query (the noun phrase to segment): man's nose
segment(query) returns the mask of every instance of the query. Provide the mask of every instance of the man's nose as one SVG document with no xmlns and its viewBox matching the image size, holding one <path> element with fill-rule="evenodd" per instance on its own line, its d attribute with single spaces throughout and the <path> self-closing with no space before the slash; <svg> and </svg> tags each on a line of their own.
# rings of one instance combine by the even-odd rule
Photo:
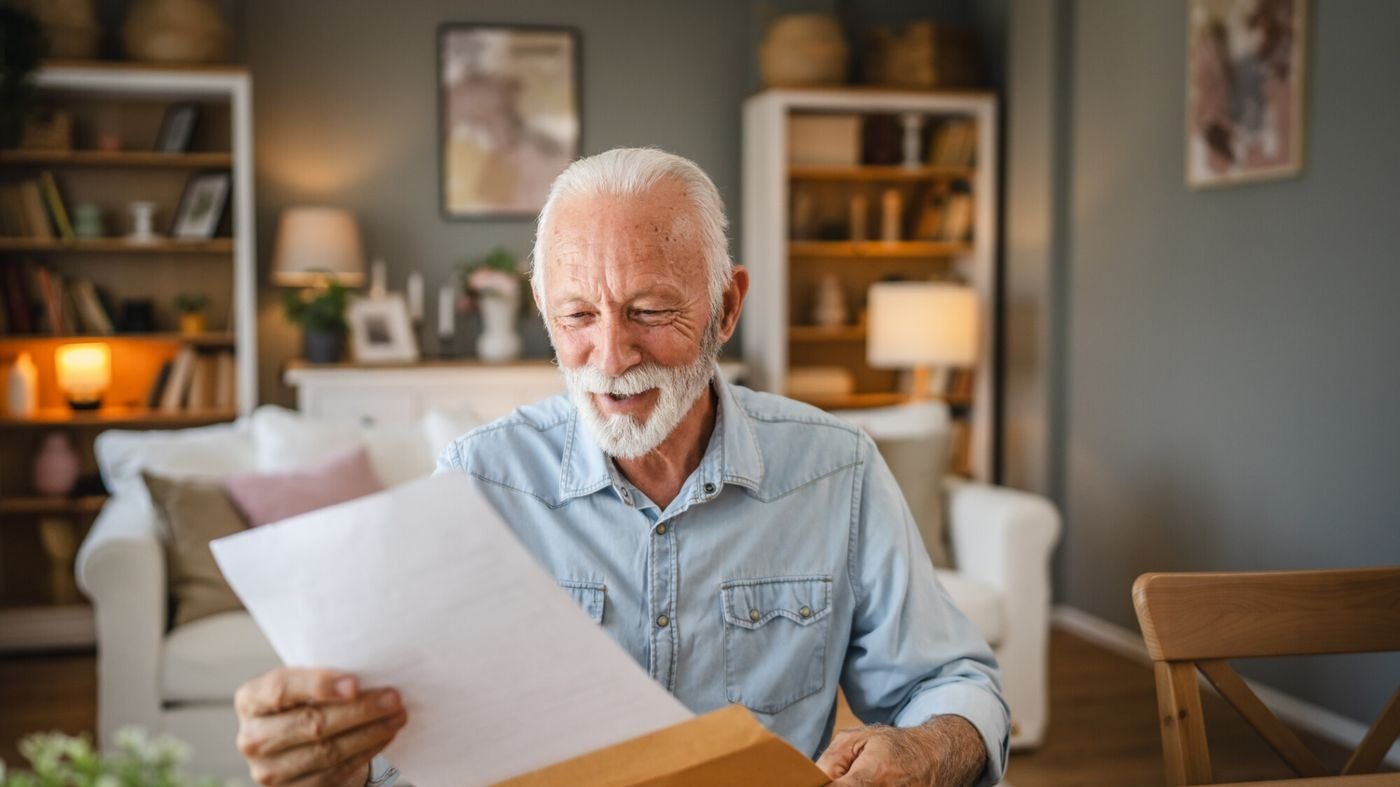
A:
<svg viewBox="0 0 1400 787">
<path fill-rule="evenodd" d="M 620 315 L 605 315 L 601 322 L 601 335 L 594 348 L 595 356 L 593 365 L 609 376 L 618 376 L 640 363 L 642 359 L 642 354 L 633 334 L 631 323 Z"/>
</svg>

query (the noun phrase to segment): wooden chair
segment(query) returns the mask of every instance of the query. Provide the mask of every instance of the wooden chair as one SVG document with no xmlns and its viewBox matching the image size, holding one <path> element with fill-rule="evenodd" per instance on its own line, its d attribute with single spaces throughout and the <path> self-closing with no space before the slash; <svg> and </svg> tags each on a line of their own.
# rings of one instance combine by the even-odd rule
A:
<svg viewBox="0 0 1400 787">
<path fill-rule="evenodd" d="M 1314 753 L 1266 707 L 1225 659 L 1275 656 L 1400 651 L 1400 567 L 1366 569 L 1284 572 L 1143 574 L 1133 586 L 1134 605 L 1154 667 L 1167 783 L 1171 787 L 1214 783 L 1196 673 L 1198 669 L 1299 776 L 1317 777 L 1329 775 Z M 1398 689 L 1342 770 L 1342 775 L 1374 773 L 1400 732 L 1400 693 Z"/>
</svg>

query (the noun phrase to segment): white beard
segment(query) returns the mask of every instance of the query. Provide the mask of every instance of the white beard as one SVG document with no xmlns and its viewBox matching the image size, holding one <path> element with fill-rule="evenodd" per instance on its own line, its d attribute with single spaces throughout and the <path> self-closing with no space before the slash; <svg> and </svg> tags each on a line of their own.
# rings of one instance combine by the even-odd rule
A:
<svg viewBox="0 0 1400 787">
<path fill-rule="evenodd" d="M 695 361 L 683 367 L 669 367 L 650 362 L 633 368 L 616 377 L 607 375 L 589 366 L 573 369 L 561 367 L 567 389 L 585 423 L 607 456 L 628 459 L 640 457 L 656 449 L 673 432 L 708 386 L 715 372 L 715 360 L 718 354 L 718 342 L 708 335 Z M 644 422 L 623 414 L 605 416 L 597 406 L 592 394 L 634 395 L 654 388 L 658 390 L 657 401 L 649 417 Z"/>
</svg>

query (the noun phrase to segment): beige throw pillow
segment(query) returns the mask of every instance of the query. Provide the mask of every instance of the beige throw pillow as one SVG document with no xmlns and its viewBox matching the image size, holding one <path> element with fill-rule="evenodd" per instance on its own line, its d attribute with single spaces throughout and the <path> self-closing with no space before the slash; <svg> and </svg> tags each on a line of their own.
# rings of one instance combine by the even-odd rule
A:
<svg viewBox="0 0 1400 787">
<path fill-rule="evenodd" d="M 219 612 L 241 609 L 241 604 L 221 574 L 209 547 L 209 541 L 247 529 L 246 523 L 230 501 L 222 482 L 167 478 L 143 471 L 142 475 L 158 516 L 166 551 L 167 587 L 174 604 L 173 625 L 178 626 Z"/>
</svg>

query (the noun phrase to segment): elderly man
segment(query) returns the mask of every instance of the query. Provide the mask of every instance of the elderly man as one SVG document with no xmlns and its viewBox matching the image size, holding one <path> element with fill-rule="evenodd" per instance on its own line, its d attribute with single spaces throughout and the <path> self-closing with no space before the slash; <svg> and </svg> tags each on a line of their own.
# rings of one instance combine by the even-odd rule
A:
<svg viewBox="0 0 1400 787">
<path fill-rule="evenodd" d="M 718 350 L 735 330 L 748 288 L 748 273 L 728 260 L 724 208 L 712 181 L 691 161 L 653 149 L 619 149 L 577 161 L 555 181 L 538 221 L 532 285 L 569 391 L 461 437 L 441 458 L 438 471 L 471 475 L 531 552 L 651 676 L 697 713 L 741 703 L 842 785 L 952 785 L 997 783 L 1005 766 L 1009 718 L 991 650 L 941 588 L 897 484 L 866 434 L 814 408 L 726 383 L 715 373 Z M 280 668 L 251 681 L 238 691 L 239 745 L 260 785 L 393 785 L 398 775 L 378 754 L 407 721 L 400 698 L 392 688 L 360 689 L 353 676 L 328 670 Z M 832 736 L 838 685 L 866 726 Z"/>
</svg>

